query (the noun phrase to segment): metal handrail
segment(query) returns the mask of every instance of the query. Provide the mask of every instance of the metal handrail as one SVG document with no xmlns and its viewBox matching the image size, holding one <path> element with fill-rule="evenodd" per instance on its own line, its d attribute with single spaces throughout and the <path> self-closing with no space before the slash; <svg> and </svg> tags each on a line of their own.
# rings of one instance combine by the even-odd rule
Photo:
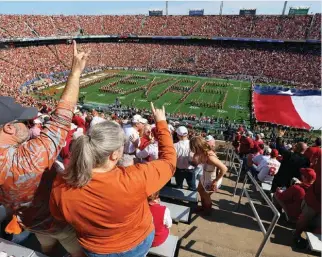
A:
<svg viewBox="0 0 322 257">
<path fill-rule="evenodd" d="M 232 168 L 236 170 L 237 172 L 237 177 L 234 188 L 233 195 L 234 197 L 236 194 L 237 188 L 239 181 L 243 164 L 243 160 L 241 160 L 235 151 L 234 148 L 229 148 L 227 149 L 226 160 L 226 166 L 229 161 L 230 173 L 229 177 L 231 177 L 232 172 L 231 171 Z M 238 162 L 239 167 L 237 168 L 236 166 Z M 236 158 L 237 162 L 235 162 L 235 160 Z"/>
<path fill-rule="evenodd" d="M 261 230 L 264 235 L 264 238 L 260 245 L 256 254 L 255 257 L 260 257 L 265 246 L 275 227 L 280 216 L 279 212 L 261 187 L 257 182 L 250 172 L 248 171 L 245 178 L 240 196 L 237 207 L 237 209 L 239 209 L 242 197 L 245 194 L 247 198 L 259 226 Z M 261 219 L 260 218 L 252 200 L 246 188 L 246 183 L 247 185 L 248 177 L 256 187 L 256 188 L 269 206 L 272 211 L 274 214 L 274 216 L 270 225 L 267 231 L 266 230 Z"/>
</svg>

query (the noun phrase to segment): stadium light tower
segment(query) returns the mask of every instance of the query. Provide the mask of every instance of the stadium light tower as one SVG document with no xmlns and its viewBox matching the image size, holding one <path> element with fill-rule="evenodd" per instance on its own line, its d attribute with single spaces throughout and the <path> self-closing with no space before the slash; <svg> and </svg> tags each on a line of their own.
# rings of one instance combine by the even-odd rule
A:
<svg viewBox="0 0 322 257">
<path fill-rule="evenodd" d="M 168 16 L 168 1 L 166 1 L 166 16 Z"/>
<path fill-rule="evenodd" d="M 286 5 L 287 7 L 287 1 L 284 2 L 283 12 L 282 10 L 282 15 L 285 15 Z"/>
<path fill-rule="evenodd" d="M 220 15 L 222 15 L 223 5 L 223 1 L 221 1 L 220 10 Z"/>
</svg>

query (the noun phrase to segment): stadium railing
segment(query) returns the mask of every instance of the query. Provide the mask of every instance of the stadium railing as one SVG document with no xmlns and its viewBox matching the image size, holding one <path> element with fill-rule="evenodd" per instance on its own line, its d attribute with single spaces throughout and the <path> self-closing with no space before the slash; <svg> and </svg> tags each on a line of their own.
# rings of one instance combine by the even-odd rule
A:
<svg viewBox="0 0 322 257">
<path fill-rule="evenodd" d="M 230 147 L 228 147 L 226 151 L 226 166 L 229 166 L 229 178 L 231 178 L 232 174 L 236 175 L 237 177 L 235 183 L 233 194 L 235 197 L 241 173 L 243 165 L 243 159 L 242 161 L 236 153 L 235 150 L 232 146 Z"/>
<path fill-rule="evenodd" d="M 242 197 L 245 195 L 247 198 L 251 208 L 254 214 L 258 224 L 264 236 L 264 238 L 259 247 L 256 253 L 255 257 L 259 257 L 262 253 L 264 248 L 274 229 L 280 216 L 279 212 L 271 201 L 261 187 L 257 182 L 250 172 L 247 172 L 242 188 L 242 189 L 237 207 L 237 211 L 239 209 L 241 202 Z M 274 214 L 274 216 L 272 220 L 268 229 L 269 230 L 266 230 L 261 219 L 260 219 L 259 215 L 249 194 L 246 188 L 246 185 L 248 180 L 249 180 L 255 185 L 256 189 L 260 194 Z"/>
</svg>

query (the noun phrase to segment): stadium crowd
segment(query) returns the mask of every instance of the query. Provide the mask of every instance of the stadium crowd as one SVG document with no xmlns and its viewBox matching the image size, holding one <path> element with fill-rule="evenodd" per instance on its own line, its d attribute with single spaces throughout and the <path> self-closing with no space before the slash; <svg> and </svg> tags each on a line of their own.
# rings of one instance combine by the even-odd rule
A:
<svg viewBox="0 0 322 257">
<path fill-rule="evenodd" d="M 196 75 L 206 72 L 210 76 L 237 78 L 246 75 L 251 76 L 255 81 L 276 82 L 282 82 L 304 88 L 319 88 L 321 81 L 319 68 L 320 58 L 317 53 L 308 51 L 300 52 L 295 52 L 291 50 L 279 50 L 246 48 L 234 46 L 224 47 L 215 45 L 211 46 L 161 44 L 111 43 L 88 43 L 79 45 L 84 49 L 92 49 L 92 54 L 88 61 L 88 70 L 102 69 L 106 67 L 124 67 L 150 69 L 163 69 L 188 72 Z M 53 46 L 34 46 L 19 48 L 13 48 L 1 50 L 0 69 L 0 80 L 2 85 L 18 88 L 27 81 L 44 78 L 48 84 L 61 80 L 67 77 L 66 71 L 71 64 L 66 55 L 71 45 L 61 44 Z"/>
<path fill-rule="evenodd" d="M 18 235 L 24 230 L 35 234 L 45 254 L 50 254 L 58 240 L 73 257 L 102 255 L 107 256 L 122 252 L 123 256 L 145 256 L 151 246 L 161 245 L 168 237 L 171 224 L 170 211 L 160 204 L 158 192 L 174 175 L 178 188 L 182 187 L 182 181 L 186 179 L 190 190 L 198 190 L 201 200 L 200 213 L 207 216 L 212 210 L 211 194 L 215 193 L 220 186 L 227 168 L 217 157 L 214 147 L 215 139 L 204 131 L 200 136 L 183 126 L 175 128 L 166 122 L 166 114 L 164 109 L 155 109 L 152 103 L 147 119 L 136 113 L 122 119 L 114 114 L 108 117 L 94 109 L 91 114 L 75 109 L 78 98 L 81 74 L 85 68 L 86 62 L 90 60 L 89 52 L 79 52 L 74 41 L 73 46 L 74 52 L 71 69 L 66 86 L 59 102 L 47 101 L 53 108 L 43 105 L 26 108 L 15 102 L 14 96 L 19 99 L 19 95 L 0 96 L 0 107 L 7 110 L 0 117 L 1 188 L 0 193 L 0 201 L 8 212 L 8 223 L 5 229 L 6 233 Z M 252 132 L 240 126 L 232 142 L 241 157 L 248 159 L 249 168 L 256 166 L 253 171 L 261 182 L 272 182 L 276 192 L 276 204 L 290 212 L 290 216 L 296 219 L 297 227 L 294 237 L 295 244 L 300 247 L 305 243 L 300 234 L 312 225 L 315 232 L 321 229 L 314 220 L 320 216 L 321 139 L 317 139 L 315 146 L 308 148 L 305 143 L 299 142 L 291 150 L 283 142 L 284 130 L 279 130 L 276 142 L 266 142 L 263 135 L 257 134 L 254 138 Z M 195 182 L 201 166 L 202 173 L 198 187 Z M 292 186 L 290 181 L 294 175 L 298 185 Z M 30 105 L 35 104 L 24 99 L 20 99 Z M 5 86 L 5 90 L 13 90 Z"/>
<path fill-rule="evenodd" d="M 312 39 L 321 40 L 321 32 L 320 28 L 321 14 L 313 15 L 296 15 L 292 16 L 270 15 L 243 16 L 235 15 L 220 15 L 198 17 L 184 16 L 165 16 L 155 17 L 139 15 L 114 16 L 102 15 L 85 16 L 81 15 L 74 16 L 54 15 L 49 16 L 39 15 L 0 15 L 0 38 L 26 37 L 80 35 L 113 35 L 126 36 L 130 35 L 171 36 L 190 36 L 213 37 L 265 38 L 276 39 L 286 39 L 297 40 Z"/>
<path fill-rule="evenodd" d="M 267 184 L 271 187 L 270 192 L 273 193 L 273 202 L 280 211 L 283 209 L 289 222 L 296 223 L 296 229 L 293 234 L 294 245 L 300 248 L 307 248 L 307 241 L 301 237 L 302 232 L 309 230 L 321 235 L 321 137 L 316 138 L 314 145 L 308 147 L 308 145 L 302 141 L 292 145 L 288 144 L 284 137 L 287 131 L 279 129 L 274 140 L 268 142 L 263 138 L 265 134 L 258 134 L 254 137 L 252 132 L 240 126 L 237 131 L 232 142 L 236 152 L 243 161 L 243 172 L 250 171 L 259 182 Z"/>
</svg>

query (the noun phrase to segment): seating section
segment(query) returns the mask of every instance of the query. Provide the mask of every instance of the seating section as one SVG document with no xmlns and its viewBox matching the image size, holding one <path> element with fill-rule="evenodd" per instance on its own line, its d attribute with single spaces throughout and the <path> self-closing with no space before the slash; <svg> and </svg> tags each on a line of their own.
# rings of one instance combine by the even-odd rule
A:
<svg viewBox="0 0 322 257">
<path fill-rule="evenodd" d="M 174 257 L 175 255 L 176 250 L 178 241 L 178 237 L 177 236 L 169 235 L 166 241 L 161 245 L 157 247 L 152 247 L 149 252 L 149 254 L 151 254 L 155 256 L 168 257 Z"/>
<path fill-rule="evenodd" d="M 307 38 L 320 40 L 321 32 L 320 26 L 321 14 L 313 15 L 301 15 L 291 16 L 269 15 L 244 16 L 236 15 L 208 15 L 199 17 L 183 16 L 167 16 L 155 17 L 140 15 L 127 15 L 119 16 L 97 15 L 76 15 L 67 16 L 63 15 L 53 15 L 49 16 L 39 15 L 0 15 L 0 38 L 28 37 L 77 35 L 81 34 L 86 35 L 119 35 L 178 36 L 226 37 L 259 38 L 302 40 Z"/>
<path fill-rule="evenodd" d="M 123 67 L 161 69 L 184 71 L 194 74 L 207 71 L 214 76 L 236 76 L 233 74 L 241 74 L 245 77 L 254 76 L 259 84 L 261 81 L 285 83 L 295 85 L 301 88 L 319 88 L 321 84 L 319 52 L 310 51 L 296 52 L 289 50 L 275 52 L 269 49 L 243 48 L 233 44 L 228 44 L 224 47 L 216 45 L 207 46 L 191 45 L 177 45 L 126 43 L 89 43 L 78 45 L 82 49 L 91 49 L 91 54 L 88 61 L 88 71 L 104 67 Z M 71 62 L 70 57 L 71 45 L 62 44 L 46 46 L 34 46 L 19 48 L 0 49 L 0 77 L 1 85 L 5 85 L 4 94 L 14 95 L 13 91 L 5 93 L 9 90 L 15 90 L 24 85 L 30 84 L 33 80 L 41 78 L 45 79 L 47 83 L 52 83 L 66 79 Z M 16 98 L 19 102 L 22 95 L 16 94 Z M 244 79 L 237 75 L 236 79 Z"/>
</svg>

